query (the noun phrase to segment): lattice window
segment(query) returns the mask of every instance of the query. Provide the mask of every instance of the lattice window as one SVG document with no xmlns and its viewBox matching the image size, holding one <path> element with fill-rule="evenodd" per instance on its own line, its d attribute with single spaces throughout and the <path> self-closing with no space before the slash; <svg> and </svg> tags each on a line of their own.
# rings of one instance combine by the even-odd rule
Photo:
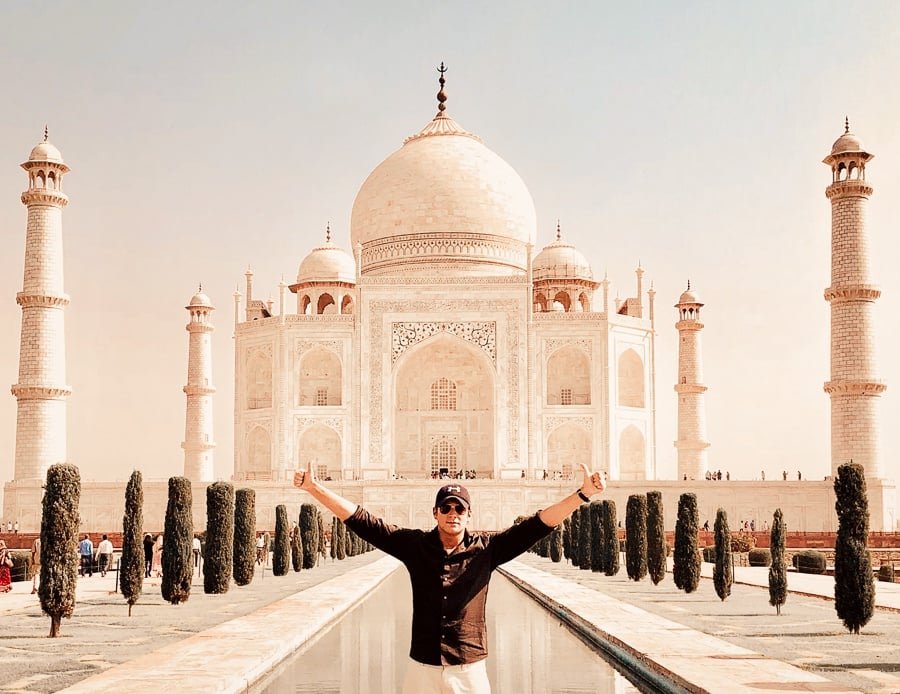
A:
<svg viewBox="0 0 900 694">
<path fill-rule="evenodd" d="M 445 378 L 441 378 L 433 383 L 431 387 L 431 410 L 457 410 L 457 387 L 455 383 Z"/>
<path fill-rule="evenodd" d="M 316 464 L 315 469 L 316 475 L 319 480 L 325 480 L 328 476 L 328 466 L 324 464 Z"/>
<path fill-rule="evenodd" d="M 573 392 L 571 388 L 562 388 L 560 394 L 560 405 L 573 405 Z"/>
<path fill-rule="evenodd" d="M 318 406 L 328 406 L 328 388 L 316 388 L 315 405 Z"/>
<path fill-rule="evenodd" d="M 451 442 L 446 439 L 441 439 L 433 445 L 431 452 L 431 471 L 433 476 L 448 475 L 452 477 L 457 473 L 457 451 L 455 446 Z"/>
</svg>

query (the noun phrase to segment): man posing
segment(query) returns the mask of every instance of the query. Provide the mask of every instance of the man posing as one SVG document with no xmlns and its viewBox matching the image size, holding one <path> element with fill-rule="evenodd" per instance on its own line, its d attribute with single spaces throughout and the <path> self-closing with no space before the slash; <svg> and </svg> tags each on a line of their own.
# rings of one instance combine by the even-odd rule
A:
<svg viewBox="0 0 900 694">
<path fill-rule="evenodd" d="M 489 580 L 494 569 L 524 552 L 549 533 L 583 503 L 603 491 L 605 484 L 599 472 L 591 474 L 583 463 L 584 482 L 575 492 L 522 522 L 498 533 L 468 533 L 466 526 L 471 516 L 471 501 L 467 489 L 458 483 L 446 484 L 438 490 L 433 510 L 436 526 L 431 532 L 400 528 L 387 523 L 318 483 L 310 463 L 307 470 L 295 473 L 293 484 L 311 495 L 363 539 L 401 561 L 409 572 L 413 597 L 413 616 L 410 661 L 403 685 L 404 694 L 465 692 L 488 694 L 490 690 L 485 663 L 487 652 L 485 609 Z"/>
</svg>

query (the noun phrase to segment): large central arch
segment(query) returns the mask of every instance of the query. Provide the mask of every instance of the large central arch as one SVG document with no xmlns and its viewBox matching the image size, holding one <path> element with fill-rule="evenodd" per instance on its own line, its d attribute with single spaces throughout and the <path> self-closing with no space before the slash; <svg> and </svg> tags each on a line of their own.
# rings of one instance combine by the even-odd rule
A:
<svg viewBox="0 0 900 694">
<path fill-rule="evenodd" d="M 468 473 L 474 470 L 477 478 L 494 477 L 496 468 L 494 435 L 496 427 L 495 394 L 495 372 L 490 360 L 482 350 L 453 335 L 440 334 L 413 347 L 398 360 L 393 376 L 393 463 L 395 475 L 411 479 L 429 478 L 444 471 Z"/>
</svg>

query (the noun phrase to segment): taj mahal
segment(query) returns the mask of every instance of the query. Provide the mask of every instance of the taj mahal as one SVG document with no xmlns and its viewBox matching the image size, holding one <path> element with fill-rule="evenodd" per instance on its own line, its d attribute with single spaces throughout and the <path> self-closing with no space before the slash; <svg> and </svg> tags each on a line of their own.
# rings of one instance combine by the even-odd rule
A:
<svg viewBox="0 0 900 694">
<path fill-rule="evenodd" d="M 323 240 L 300 261 L 295 281 L 278 284 L 277 301 L 257 299 L 250 269 L 233 298 L 234 365 L 234 483 L 256 488 L 260 526 L 273 522 L 275 504 L 286 503 L 292 515 L 305 499 L 290 483 L 295 469 L 310 465 L 339 492 L 399 525 L 428 526 L 435 478 L 464 478 L 474 497 L 473 525 L 492 530 L 568 491 L 579 462 L 606 473 L 610 496 L 623 508 L 629 493 L 662 490 L 670 528 L 680 492 L 696 492 L 705 518 L 721 506 L 736 518 L 769 516 L 779 506 L 792 530 L 834 530 L 835 524 L 831 481 L 707 484 L 710 447 L 706 425 L 700 292 L 691 288 L 660 303 L 641 266 L 618 273 L 624 298 L 611 299 L 611 279 L 597 276 L 588 259 L 566 239 L 564 224 L 540 242 L 534 204 L 526 184 L 504 160 L 449 115 L 442 68 L 437 114 L 367 175 L 353 202 L 347 248 L 323 228 Z M 21 197 L 27 213 L 24 284 L 16 299 L 22 310 L 19 376 L 11 391 L 18 403 L 14 478 L 4 486 L 3 518 L 18 518 L 26 531 L 39 525 L 42 478 L 50 464 L 66 461 L 66 384 L 62 239 L 63 181 L 70 168 L 46 135 L 24 163 L 28 187 Z M 874 357 L 872 307 L 880 294 L 869 276 L 864 206 L 872 190 L 864 173 L 871 156 L 847 126 L 825 159 L 832 175 L 826 191 L 832 206 L 832 283 L 825 293 L 832 315 L 832 372 L 824 388 L 832 403 L 832 472 L 851 457 L 866 468 L 873 530 L 892 530 L 896 523 L 895 482 L 885 474 L 878 439 L 880 382 Z M 215 444 L 210 338 L 215 304 L 202 290 L 188 300 L 184 473 L 194 484 L 195 524 L 205 524 L 202 489 L 213 479 Z M 84 531 L 120 527 L 125 485 L 97 482 L 82 497 Z M 678 398 L 677 479 L 660 479 L 657 470 L 657 441 L 656 398 Z M 162 528 L 166 482 L 145 481 L 145 526 Z M 678 360 L 678 383 L 657 384 L 655 365 L 660 358 Z M 657 354 L 656 337 L 662 329 L 678 331 L 678 354 Z"/>
</svg>

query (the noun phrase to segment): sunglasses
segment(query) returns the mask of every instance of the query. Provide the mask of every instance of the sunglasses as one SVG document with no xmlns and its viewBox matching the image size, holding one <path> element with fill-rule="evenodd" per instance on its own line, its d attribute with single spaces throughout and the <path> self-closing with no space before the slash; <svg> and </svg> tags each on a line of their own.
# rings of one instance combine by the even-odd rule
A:
<svg viewBox="0 0 900 694">
<path fill-rule="evenodd" d="M 440 513 L 445 515 L 449 514 L 451 510 L 455 511 L 459 515 L 464 515 L 466 511 L 466 507 L 461 504 L 454 504 L 446 503 L 439 506 L 438 509 Z"/>
</svg>

